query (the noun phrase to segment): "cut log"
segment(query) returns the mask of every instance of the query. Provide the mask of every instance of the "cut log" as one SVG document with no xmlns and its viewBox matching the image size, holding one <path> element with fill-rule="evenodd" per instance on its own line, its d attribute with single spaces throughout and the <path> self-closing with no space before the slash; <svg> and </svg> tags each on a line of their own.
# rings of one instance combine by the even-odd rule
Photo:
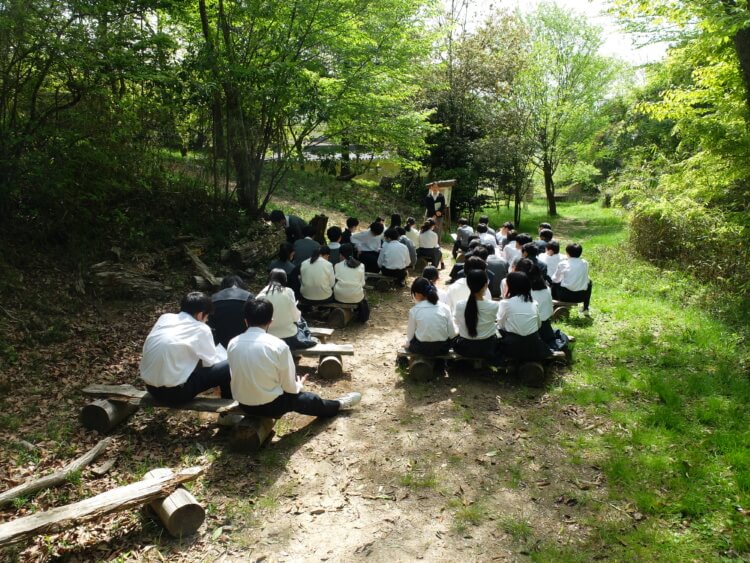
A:
<svg viewBox="0 0 750 563">
<path fill-rule="evenodd" d="M 331 308 L 328 318 L 328 322 L 334 329 L 341 329 L 347 326 L 351 321 L 353 317 L 353 313 L 352 309 L 346 308 Z"/>
<path fill-rule="evenodd" d="M 102 434 L 106 433 L 125 420 L 138 409 L 138 405 L 124 402 L 117 402 L 104 399 L 99 399 L 84 406 L 80 414 L 80 420 L 84 427 L 90 430 L 94 430 Z"/>
<path fill-rule="evenodd" d="M 8 503 L 17 498 L 23 497 L 34 493 L 38 491 L 54 487 L 67 482 L 70 475 L 81 470 L 98 457 L 110 444 L 112 440 L 111 438 L 105 438 L 97 443 L 93 448 L 67 465 L 62 469 L 44 477 L 24 483 L 0 494 L 0 506 Z"/>
<path fill-rule="evenodd" d="M 187 255 L 190 259 L 201 276 L 214 288 L 218 288 L 220 284 L 220 280 L 216 277 L 213 274 L 206 264 L 185 244 L 183 248 Z"/>
<path fill-rule="evenodd" d="M 180 538 L 194 534 L 205 521 L 205 510 L 190 492 L 181 487 L 163 499 L 158 499 L 151 502 L 148 506 L 158 518 L 171 537 Z M 169 468 L 157 468 L 145 474 L 144 479 L 167 477 L 173 473 Z"/>
<path fill-rule="evenodd" d="M 204 471 L 200 466 L 177 471 L 168 476 L 144 480 L 120 487 L 78 502 L 0 524 L 0 548 L 42 534 L 55 533 L 113 512 L 124 510 L 169 495 L 179 484 L 196 479 Z"/>
<path fill-rule="evenodd" d="M 229 445 L 231 450 L 240 453 L 250 453 L 256 451 L 271 437 L 275 423 L 274 419 L 262 417 L 245 416 L 241 422 L 234 427 Z"/>
<path fill-rule="evenodd" d="M 409 372 L 409 377 L 417 381 L 427 381 L 434 378 L 434 361 L 423 357 L 414 357 L 410 359 Z"/>
<path fill-rule="evenodd" d="M 318 374 L 325 379 L 334 379 L 342 376 L 343 372 L 343 362 L 341 356 L 325 356 L 321 357 L 318 368 Z"/>
<path fill-rule="evenodd" d="M 535 362 L 523 362 L 518 368 L 518 374 L 519 378 L 523 384 L 532 387 L 543 387 L 545 383 L 545 374 L 544 367 L 542 364 Z"/>
<path fill-rule="evenodd" d="M 151 296 L 164 297 L 171 289 L 159 282 L 145 277 L 141 271 L 129 269 L 120 264 L 115 264 L 105 261 L 92 266 L 90 270 L 92 281 L 99 291 L 108 295 L 118 297 Z"/>
</svg>

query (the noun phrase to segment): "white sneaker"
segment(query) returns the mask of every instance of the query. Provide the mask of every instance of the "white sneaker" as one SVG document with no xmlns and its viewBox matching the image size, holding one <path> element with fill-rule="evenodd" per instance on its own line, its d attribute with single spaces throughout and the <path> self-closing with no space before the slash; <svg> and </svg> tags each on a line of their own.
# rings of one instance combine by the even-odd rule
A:
<svg viewBox="0 0 750 563">
<path fill-rule="evenodd" d="M 340 410 L 350 409 L 360 403 L 362 395 L 358 392 L 350 392 L 336 399 L 340 404 Z"/>
<path fill-rule="evenodd" d="M 233 427 L 240 423 L 244 417 L 244 416 L 240 414 L 228 413 L 223 413 L 225 414 L 220 414 L 217 421 L 217 425 L 224 427 Z"/>
<path fill-rule="evenodd" d="M 588 308 L 584 308 L 586 309 L 582 309 L 582 312 L 581 310 L 583 316 L 588 318 L 589 316 L 590 318 L 590 312 Z"/>
</svg>

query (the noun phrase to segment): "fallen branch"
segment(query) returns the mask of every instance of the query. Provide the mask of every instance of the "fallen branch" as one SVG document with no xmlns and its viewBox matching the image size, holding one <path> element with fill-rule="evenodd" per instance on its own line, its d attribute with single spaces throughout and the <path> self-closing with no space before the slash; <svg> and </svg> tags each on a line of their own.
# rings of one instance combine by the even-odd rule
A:
<svg viewBox="0 0 750 563">
<path fill-rule="evenodd" d="M 4 547 L 40 534 L 56 533 L 65 529 L 100 517 L 109 513 L 127 509 L 167 496 L 181 483 L 193 480 L 203 472 L 202 467 L 193 467 L 154 478 L 150 478 L 117 488 L 78 502 L 14 520 L 0 525 L 0 548 Z"/>
<path fill-rule="evenodd" d="M 93 448 L 58 471 L 44 477 L 24 483 L 2 493 L 0 493 L 0 506 L 11 502 L 15 499 L 29 495 L 41 490 L 55 487 L 66 482 L 71 474 L 78 472 L 98 457 L 111 443 L 111 438 L 105 438 L 97 443 Z"/>
<path fill-rule="evenodd" d="M 216 278 L 206 264 L 185 244 L 183 248 L 186 253 L 198 271 L 201 277 L 202 277 L 213 287 L 218 288 L 220 284 L 220 280 Z"/>
</svg>

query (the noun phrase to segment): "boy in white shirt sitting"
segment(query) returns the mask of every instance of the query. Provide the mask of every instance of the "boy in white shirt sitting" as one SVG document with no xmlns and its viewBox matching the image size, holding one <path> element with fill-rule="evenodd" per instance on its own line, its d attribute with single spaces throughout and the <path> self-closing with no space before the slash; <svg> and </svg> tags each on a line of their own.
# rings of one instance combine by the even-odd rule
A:
<svg viewBox="0 0 750 563">
<path fill-rule="evenodd" d="M 404 281 L 407 276 L 407 269 L 411 264 L 411 259 L 408 248 L 402 243 L 398 241 L 399 236 L 396 228 L 390 228 L 385 231 L 384 236 L 385 241 L 381 249 L 378 259 L 378 265 L 383 275 L 395 278 L 400 286 L 404 286 Z"/>
<path fill-rule="evenodd" d="M 551 287 L 553 298 L 560 301 L 575 303 L 583 303 L 583 314 L 588 317 L 592 288 L 592 283 L 588 274 L 589 270 L 587 261 L 580 258 L 583 250 L 580 244 L 569 244 L 566 248 L 567 260 L 561 260 L 551 279 Z"/>
<path fill-rule="evenodd" d="M 267 333 L 273 317 L 273 304 L 261 298 L 245 303 L 245 319 L 248 327 L 247 331 L 233 339 L 229 344 L 228 353 L 232 376 L 231 391 L 247 415 L 278 418 L 290 411 L 312 416 L 329 417 L 338 414 L 340 410 L 351 408 L 360 402 L 362 394 L 355 392 L 349 393 L 335 400 L 325 400 L 315 394 L 302 391 L 307 376 L 297 378 L 293 359 L 289 347 L 280 339 Z"/>
<path fill-rule="evenodd" d="M 213 310 L 213 304 L 210 297 L 200 292 L 192 292 L 182 299 L 179 314 L 168 313 L 161 315 L 147 337 L 143 347 L 143 353 L 139 368 L 141 377 L 145 381 L 148 392 L 159 401 L 171 406 L 176 406 L 190 401 L 200 393 L 218 386 L 221 390 L 221 398 L 232 398 L 230 384 L 230 372 L 225 349 L 221 345 L 215 346 L 212 331 L 206 323 Z"/>
<path fill-rule="evenodd" d="M 452 252 L 453 257 L 455 260 L 459 252 L 466 252 L 469 247 L 469 239 L 474 233 L 473 228 L 468 224 L 468 220 L 464 218 L 460 218 L 458 221 L 458 226 L 456 234 L 456 238 Z"/>
<path fill-rule="evenodd" d="M 538 261 L 543 262 L 547 265 L 547 270 L 548 274 L 554 274 L 558 266 L 561 259 L 559 252 L 559 242 L 553 240 L 548 242 L 546 248 L 545 253 L 538 255 Z"/>
</svg>

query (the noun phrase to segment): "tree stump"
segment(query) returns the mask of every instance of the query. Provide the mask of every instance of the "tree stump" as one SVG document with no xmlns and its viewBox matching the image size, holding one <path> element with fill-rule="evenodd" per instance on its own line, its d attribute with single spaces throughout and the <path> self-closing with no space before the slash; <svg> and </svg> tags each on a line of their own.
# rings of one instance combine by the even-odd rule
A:
<svg viewBox="0 0 750 563">
<path fill-rule="evenodd" d="M 198 530 L 205 520 L 205 511 L 192 494 L 183 488 L 178 488 L 165 498 L 152 501 L 148 506 L 158 518 L 171 537 L 179 538 L 193 534 Z M 167 468 L 157 468 L 145 474 L 144 479 L 166 477 L 173 472 Z"/>
<path fill-rule="evenodd" d="M 410 378 L 419 381 L 428 381 L 434 378 L 434 361 L 430 359 L 418 357 L 416 358 L 411 358 L 409 366 L 409 372 Z"/>
<path fill-rule="evenodd" d="M 341 329 L 348 325 L 351 321 L 353 317 L 353 310 L 349 308 L 332 308 L 329 313 L 328 322 L 331 327 Z"/>
<path fill-rule="evenodd" d="M 261 417 L 245 416 L 241 422 L 232 430 L 232 435 L 230 439 L 230 449 L 235 452 L 240 453 L 250 453 L 256 451 L 271 437 L 275 423 L 274 419 Z"/>
<path fill-rule="evenodd" d="M 545 383 L 545 372 L 544 367 L 542 364 L 535 362 L 523 362 L 518 368 L 518 374 L 519 378 L 523 384 L 532 387 L 543 387 Z"/>
<path fill-rule="evenodd" d="M 83 407 L 80 414 L 80 420 L 84 427 L 90 430 L 94 430 L 102 434 L 106 433 L 126 419 L 138 409 L 138 406 L 127 403 L 101 399 L 92 402 Z"/>
<path fill-rule="evenodd" d="M 318 374 L 325 379 L 332 379 L 340 377 L 343 373 L 343 362 L 341 356 L 325 356 L 320 358 L 318 369 Z"/>
</svg>

